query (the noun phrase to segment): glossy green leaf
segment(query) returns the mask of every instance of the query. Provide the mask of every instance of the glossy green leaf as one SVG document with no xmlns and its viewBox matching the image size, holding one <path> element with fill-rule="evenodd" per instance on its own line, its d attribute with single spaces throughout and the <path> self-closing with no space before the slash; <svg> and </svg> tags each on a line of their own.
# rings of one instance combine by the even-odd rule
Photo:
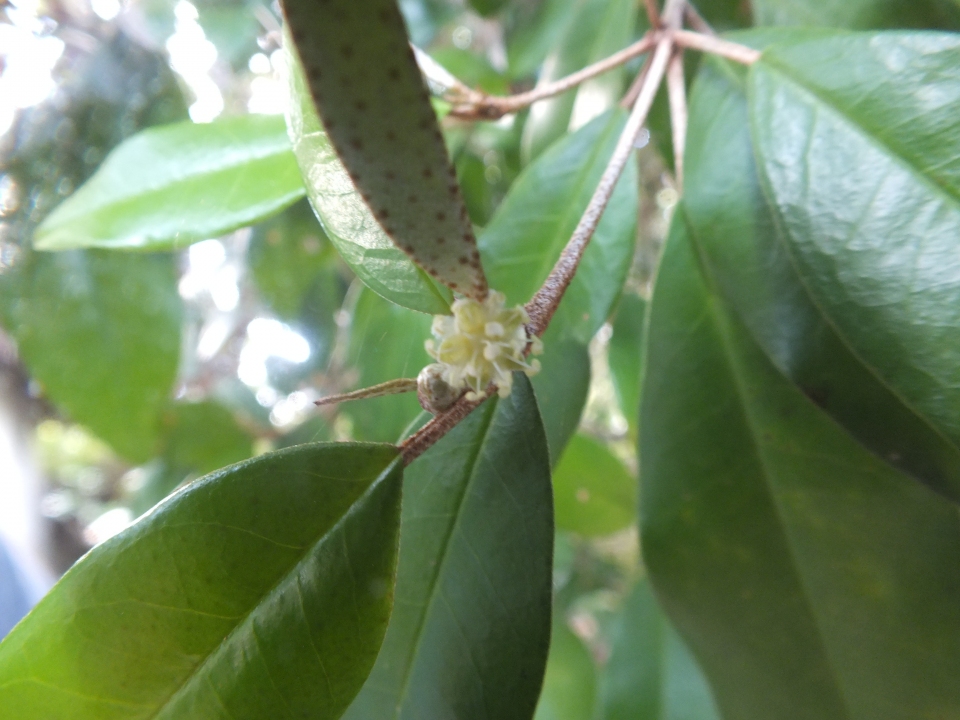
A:
<svg viewBox="0 0 960 720">
<path fill-rule="evenodd" d="M 312 98 L 330 140 L 357 189 L 387 235 L 420 266 L 449 287 L 469 296 L 485 297 L 487 287 L 472 228 L 421 73 L 410 46 L 402 16 L 395 0 L 370 0 L 361 4 L 348 0 L 330 0 L 319 5 L 309 0 L 284 0 L 283 7 L 292 45 L 305 71 L 306 87 L 304 98 Z M 300 156 L 305 178 L 314 173 L 308 157 Z"/>
<path fill-rule="evenodd" d="M 233 466 L 189 485 L 124 532 L 94 549 L 73 567 L 22 623 L 0 645 L 0 706 L 9 717 L 55 720 L 258 720 L 275 717 L 337 719 L 363 683 L 377 656 L 390 613 L 397 555 L 402 467 L 393 446 L 341 444 L 299 446 Z"/>
<path fill-rule="evenodd" d="M 505 293 L 509 303 L 527 302 L 550 272 L 585 210 L 610 157 L 626 119 L 625 111 L 617 109 L 595 120 L 554 146 L 521 174 L 480 238 L 481 251 L 492 287 Z M 606 320 L 618 298 L 633 255 L 637 209 L 637 176 L 634 164 L 628 163 L 590 244 L 553 320 L 562 327 L 562 334 L 586 344 Z"/>
<path fill-rule="evenodd" d="M 308 198 L 327 235 L 345 261 L 365 285 L 383 297 L 402 306 L 425 313 L 448 314 L 452 295 L 447 288 L 435 282 L 389 239 L 365 204 L 332 146 L 316 112 L 298 60 L 289 50 L 286 55 L 288 66 L 287 80 L 292 100 L 288 107 L 287 122 L 294 149 L 307 189 Z"/>
<path fill-rule="evenodd" d="M 542 370 L 531 378 L 542 417 L 550 454 L 551 467 L 555 467 L 568 442 L 577 430 L 588 395 L 591 375 L 590 355 L 586 345 L 576 340 L 562 337 L 558 326 L 551 326 L 543 336 L 545 353 L 539 357 Z"/>
<path fill-rule="evenodd" d="M 579 433 L 572 438 L 553 474 L 556 521 L 558 529 L 572 531 L 588 537 L 607 535 L 627 527 L 634 522 L 637 502 L 637 482 L 603 443 Z"/>
<path fill-rule="evenodd" d="M 362 290 L 352 314 L 347 365 L 358 369 L 357 389 L 399 378 L 415 378 L 421 369 L 432 361 L 423 345 L 430 336 L 431 318 L 387 302 L 368 290 Z M 396 395 L 352 401 L 341 406 L 341 410 L 353 420 L 354 438 L 394 443 L 421 410 L 415 392 Z"/>
<path fill-rule="evenodd" d="M 613 624 L 611 655 L 601 673 L 601 720 L 720 720 L 709 686 L 694 657 L 659 608 L 648 581 L 644 579 L 638 582 L 625 601 Z"/>
<path fill-rule="evenodd" d="M 238 425 L 237 421 L 228 409 L 212 400 L 193 403 L 175 403 L 165 419 L 168 427 L 164 455 L 169 464 L 184 471 L 204 475 L 219 468 L 248 459 L 252 453 L 252 437 Z"/>
<path fill-rule="evenodd" d="M 751 143 L 743 72 L 724 63 L 706 62 L 692 92 L 684 209 L 705 270 L 775 365 L 808 396 L 875 453 L 949 496 L 960 500 L 960 452 L 889 390 L 850 350 L 801 283 L 759 183 Z M 739 39 L 764 45 L 775 32 L 741 34 Z"/>
<path fill-rule="evenodd" d="M 899 397 L 955 444 L 960 446 L 960 260 L 955 252 L 960 226 L 960 116 L 955 112 L 960 96 L 960 38 L 943 34 L 883 34 L 831 38 L 771 48 L 750 73 L 751 120 L 762 175 L 791 255 L 810 294 L 849 346 Z"/>
<path fill-rule="evenodd" d="M 681 221 L 676 223 L 667 244 L 652 301 L 640 428 L 642 546 L 647 567 L 662 604 L 701 661 L 724 717 L 762 720 L 952 717 L 960 708 L 960 517 L 953 505 L 865 450 L 776 371 L 740 324 L 705 282 Z"/>
<path fill-rule="evenodd" d="M 542 691 L 533 720 L 593 720 L 595 711 L 597 674 L 593 659 L 581 640 L 569 629 L 562 618 L 557 618 L 553 625 L 548 658 Z"/>
<path fill-rule="evenodd" d="M 752 0 L 754 19 L 757 25 L 827 26 L 856 29 L 889 28 L 960 28 L 960 8 L 951 0 L 862 0 Z"/>
<path fill-rule="evenodd" d="M 254 223 L 280 210 L 304 195 L 304 188 L 280 117 L 249 115 L 202 124 L 187 122 L 141 131 L 113 150 L 92 178 L 53 211 L 35 231 L 34 246 L 41 250 L 61 250 L 86 247 L 134 249 L 173 249 Z"/>
<path fill-rule="evenodd" d="M 633 293 L 625 292 L 621 298 L 613 324 L 613 333 L 610 340 L 608 355 L 611 377 L 620 407 L 634 433 L 636 430 L 640 396 L 640 386 L 642 367 L 643 337 L 646 309 L 646 300 Z"/>
<path fill-rule="evenodd" d="M 553 529 L 549 466 L 545 438 L 530 383 L 518 373 L 509 399 L 490 398 L 408 468 L 402 516 L 401 548 L 394 610 L 380 656 L 366 684 L 344 717 L 348 720 L 382 719 L 445 720 L 456 718 L 487 720 L 530 720 L 544 673 L 550 632 Z"/>
<path fill-rule="evenodd" d="M 261 298 L 281 317 L 292 319 L 300 314 L 307 294 L 323 268 L 335 257 L 332 246 L 318 223 L 307 201 L 300 201 L 279 215 L 255 227 L 248 247 L 248 261 Z"/>
<path fill-rule="evenodd" d="M 545 60 L 539 79 L 540 84 L 555 81 L 624 48 L 632 38 L 637 8 L 637 4 L 631 0 L 573 0 L 566 11 L 571 17 L 562 37 Z M 537 103 L 532 106 L 523 130 L 522 153 L 526 161 L 534 160 L 559 138 L 616 105 L 623 88 L 624 71 L 620 67 L 589 82 L 586 86 Z"/>
<path fill-rule="evenodd" d="M 133 255 L 94 251 L 73 251 L 55 254 L 31 254 L 3 288 L 7 326 L 16 339 L 21 357 L 48 397 L 67 413 L 70 419 L 89 428 L 121 454 L 136 463 L 150 458 L 157 448 L 161 414 L 171 395 L 179 361 L 182 306 L 177 292 L 174 259 L 167 255 Z"/>
</svg>

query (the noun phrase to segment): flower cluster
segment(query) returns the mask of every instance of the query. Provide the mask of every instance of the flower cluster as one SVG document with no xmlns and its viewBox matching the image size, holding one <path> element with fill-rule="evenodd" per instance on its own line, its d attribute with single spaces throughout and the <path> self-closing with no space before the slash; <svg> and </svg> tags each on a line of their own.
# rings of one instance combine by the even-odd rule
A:
<svg viewBox="0 0 960 720">
<path fill-rule="evenodd" d="M 512 371 L 523 371 L 529 376 L 539 372 L 540 364 L 538 360 L 526 361 L 525 350 L 530 343 L 530 353 L 537 354 L 542 353 L 542 344 L 538 336 L 529 337 L 525 325 L 530 319 L 523 306 L 504 308 L 505 296 L 498 292 L 491 292 L 483 302 L 467 298 L 456 300 L 452 306 L 453 316 L 435 316 L 431 332 L 437 340 L 426 341 L 427 352 L 439 362 L 441 378 L 455 390 L 470 389 L 466 397 L 470 400 L 478 399 L 491 382 L 496 383 L 500 397 L 507 397 L 512 391 Z"/>
</svg>

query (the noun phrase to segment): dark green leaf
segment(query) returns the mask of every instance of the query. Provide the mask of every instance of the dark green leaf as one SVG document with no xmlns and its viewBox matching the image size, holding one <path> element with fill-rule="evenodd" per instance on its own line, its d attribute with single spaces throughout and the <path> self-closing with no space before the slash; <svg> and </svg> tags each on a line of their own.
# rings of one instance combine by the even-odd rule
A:
<svg viewBox="0 0 960 720">
<path fill-rule="evenodd" d="M 511 21 L 506 23 L 508 68 L 511 77 L 518 79 L 533 75 L 550 52 L 567 31 L 575 16 L 572 0 L 543 0 L 531 8 L 531 4 L 521 3 L 513 3 L 509 6 L 512 13 Z"/>
<path fill-rule="evenodd" d="M 626 418 L 632 431 L 636 432 L 640 395 L 640 384 L 642 368 L 643 336 L 646 308 L 646 301 L 633 293 L 624 293 L 621 298 L 613 324 L 613 334 L 610 341 L 608 355 L 611 376 L 621 410 Z"/>
<path fill-rule="evenodd" d="M 420 370 L 432 361 L 425 351 L 424 343 L 430 336 L 431 319 L 427 316 L 389 303 L 365 288 L 360 294 L 353 312 L 347 366 L 357 368 L 360 373 L 355 387 L 362 388 L 402 377 L 415 378 Z M 359 439 L 389 442 L 395 442 L 407 426 L 419 413 L 420 407 L 415 392 L 376 398 L 357 400 L 341 406 L 341 411 L 353 418 L 354 436 Z"/>
<path fill-rule="evenodd" d="M 260 457 L 206 477 L 178 493 L 139 522 L 86 555 L 0 645 L 0 705 L 10 717 L 81 720 L 171 719 L 182 720 L 260 720 L 285 716 L 325 720 L 338 718 L 361 686 L 377 655 L 390 613 L 397 555 L 402 469 L 396 450 L 388 445 L 306 445 Z"/>
<path fill-rule="evenodd" d="M 751 4 L 756 6 L 757 0 L 752 3 L 741 0 L 695 0 L 691 3 L 695 6 L 697 10 L 715 29 L 720 30 L 748 27 L 752 24 Z"/>
<path fill-rule="evenodd" d="M 131 255 L 97 251 L 74 251 L 55 254 L 30 254 L 3 288 L 7 324 L 16 339 L 21 356 L 46 393 L 73 421 L 83 424 L 129 459 L 138 462 L 150 458 L 157 449 L 160 412 L 166 407 L 176 375 L 180 353 L 181 302 L 176 289 L 176 275 L 173 258 L 166 255 Z"/>
<path fill-rule="evenodd" d="M 593 720 L 596 698 L 596 668 L 588 650 L 560 617 L 553 624 L 549 653 L 541 696 L 533 720 Z"/>
<path fill-rule="evenodd" d="M 720 720 L 708 684 L 695 660 L 680 637 L 660 610 L 646 579 L 638 582 L 626 600 L 614 623 L 611 655 L 601 674 L 602 720 Z"/>
<path fill-rule="evenodd" d="M 399 247 L 444 284 L 468 296 L 485 297 L 487 286 L 472 230 L 423 79 L 409 43 L 404 22 L 395 0 L 370 0 L 361 4 L 348 0 L 329 0 L 319 5 L 309 0 L 284 0 L 283 7 L 294 49 L 305 71 L 306 86 L 330 139 L 355 185 L 384 230 Z M 299 155 L 305 178 L 314 173 L 312 161 Z"/>
<path fill-rule="evenodd" d="M 508 0 L 470 0 L 470 4 L 476 12 L 483 16 L 488 16 L 493 15 L 499 11 L 505 5 Z"/>
<path fill-rule="evenodd" d="M 759 184 L 748 128 L 748 111 L 741 73 L 723 63 L 709 62 L 703 66 L 692 95 L 684 208 L 705 270 L 772 361 L 801 390 L 875 453 L 953 498 L 960 498 L 960 452 L 878 380 L 872 371 L 854 355 L 810 297 L 800 281 Z M 770 31 L 740 36 L 743 41 L 764 40 Z"/>
<path fill-rule="evenodd" d="M 314 107 L 299 62 L 293 52 L 286 55 L 289 66 L 288 85 L 292 100 L 288 109 L 287 122 L 295 153 L 306 185 L 309 199 L 328 236 L 344 260 L 364 283 L 378 294 L 394 303 L 425 313 L 447 314 L 452 296 L 447 288 L 435 282 L 389 239 L 364 203 L 328 139 Z"/>
<path fill-rule="evenodd" d="M 636 16 L 637 4 L 631 0 L 574 0 L 567 12 L 573 14 L 563 38 L 547 58 L 539 78 L 540 83 L 552 82 L 624 48 L 631 40 Z M 534 160 L 555 141 L 567 133 L 569 128 L 576 129 L 615 105 L 623 89 L 624 71 L 620 67 L 586 84 L 587 90 L 570 91 L 533 105 L 524 127 L 522 145 L 524 158 L 528 161 Z"/>
<path fill-rule="evenodd" d="M 960 229 L 960 116 L 955 111 L 960 97 L 960 38 L 943 34 L 886 34 L 830 38 L 771 48 L 750 73 L 751 117 L 760 166 L 789 250 L 812 297 L 857 356 L 908 405 L 956 445 L 960 445 L 960 260 L 954 250 Z"/>
<path fill-rule="evenodd" d="M 825 26 L 858 29 L 885 28 L 960 28 L 960 8 L 949 0 L 863 0 L 752 0 L 754 18 L 757 25 Z"/>
<path fill-rule="evenodd" d="M 543 336 L 545 351 L 540 358 L 542 369 L 531 378 L 542 417 L 550 453 L 551 468 L 555 466 L 568 442 L 576 431 L 586 402 L 590 384 L 591 370 L 588 348 L 580 341 L 561 337 L 558 326 L 552 326 Z"/>
<path fill-rule="evenodd" d="M 549 273 L 569 239 L 589 201 L 606 166 L 626 119 L 625 111 L 617 109 L 594 121 L 554 146 L 520 175 L 480 239 L 481 250 L 492 287 L 505 293 L 509 303 L 526 302 L 535 293 Z M 619 295 L 633 255 L 637 209 L 637 172 L 633 163 L 628 163 L 573 280 L 552 322 L 561 326 L 563 334 L 586 344 L 607 318 Z"/>
<path fill-rule="evenodd" d="M 546 442 L 530 383 L 518 373 L 509 399 L 489 399 L 408 468 L 402 520 L 402 537 L 395 606 L 382 650 L 370 678 L 344 717 L 348 720 L 483 718 L 489 720 L 530 720 L 540 689 L 549 641 L 551 606 L 551 568 L 553 537 L 552 504 Z"/>
<path fill-rule="evenodd" d="M 607 535 L 627 527 L 635 521 L 637 484 L 617 458 L 601 442 L 579 433 L 572 438 L 553 474 L 555 502 L 556 524 L 559 529 L 575 532 L 585 536 L 598 536 Z"/>
<path fill-rule="evenodd" d="M 287 319 L 296 318 L 302 310 L 306 294 L 322 270 L 332 259 L 333 249 L 306 201 L 300 201 L 278 216 L 263 223 L 254 228 L 249 248 L 249 265 L 261 296 L 275 313 Z"/>
<path fill-rule="evenodd" d="M 508 81 L 503 75 L 493 68 L 485 58 L 468 50 L 448 46 L 432 49 L 429 55 L 457 78 L 470 86 L 491 94 L 506 95 L 510 93 L 510 86 Z"/>
<path fill-rule="evenodd" d="M 40 250 L 60 250 L 85 247 L 171 249 L 225 233 L 261 220 L 287 206 L 305 193 L 281 117 L 250 115 L 202 124 L 187 122 L 142 131 L 113 150 L 92 178 L 52 212 L 36 231 L 33 244 Z"/>
<path fill-rule="evenodd" d="M 640 427 L 642 545 L 647 566 L 664 606 L 703 663 L 724 717 L 763 720 L 878 718 L 897 720 L 960 714 L 960 521 L 955 506 L 867 452 L 788 382 L 775 369 L 703 279 L 681 221 L 667 243 L 652 302 Z"/>
<path fill-rule="evenodd" d="M 223 406 L 210 400 L 194 403 L 177 403 L 173 405 L 167 419 L 169 426 L 164 454 L 168 464 L 184 471 L 199 474 L 205 474 L 222 467 L 247 459 L 252 453 L 252 438 L 238 424 L 233 415 Z"/>
</svg>

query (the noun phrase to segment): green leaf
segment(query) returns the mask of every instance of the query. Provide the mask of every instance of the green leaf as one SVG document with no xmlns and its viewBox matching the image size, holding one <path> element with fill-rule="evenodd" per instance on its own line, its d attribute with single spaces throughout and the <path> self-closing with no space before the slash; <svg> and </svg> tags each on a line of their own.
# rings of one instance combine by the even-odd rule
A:
<svg viewBox="0 0 960 720">
<path fill-rule="evenodd" d="M 518 373 L 509 399 L 490 398 L 407 469 L 395 607 L 382 649 L 368 681 L 345 715 L 346 720 L 483 718 L 529 720 L 535 706 L 546 661 L 550 630 L 553 529 L 548 457 L 541 421 L 528 380 Z"/>
<path fill-rule="evenodd" d="M 281 118 L 273 116 L 249 115 L 202 124 L 186 122 L 141 131 L 114 149 L 91 179 L 52 212 L 34 233 L 34 246 L 42 251 L 90 247 L 133 249 L 171 249 L 223 234 L 266 218 L 303 196 L 304 190 Z"/>
<path fill-rule="evenodd" d="M 883 718 L 890 720 L 960 714 L 960 603 L 960 521 L 955 506 L 870 454 L 790 384 L 775 369 L 702 278 L 679 214 L 659 271 L 651 310 L 640 428 L 642 546 L 647 567 L 664 607 L 701 661 L 724 717 L 767 719 Z"/>
<path fill-rule="evenodd" d="M 276 314 L 287 319 L 296 318 L 302 310 L 307 293 L 322 271 L 335 256 L 330 243 L 306 201 L 300 201 L 279 215 L 254 227 L 248 251 L 248 262 L 261 297 Z"/>
<path fill-rule="evenodd" d="M 0 645 L 0 704 L 11 717 L 80 720 L 170 719 L 185 720 L 258 720 L 275 717 L 337 719 L 362 685 L 377 655 L 390 613 L 397 555 L 402 467 L 394 447 L 374 445 L 315 445 L 296 447 L 236 465 L 191 484 L 127 530 L 96 548 L 78 562 Z"/>
<path fill-rule="evenodd" d="M 876 454 L 947 495 L 960 500 L 960 452 L 896 396 L 851 351 L 801 283 L 759 183 L 748 126 L 749 120 L 743 73 L 722 62 L 705 62 L 692 92 L 684 208 L 693 239 L 708 276 L 774 363 L 795 385 Z M 738 39 L 762 46 L 772 35 L 770 30 L 740 35 Z"/>
<path fill-rule="evenodd" d="M 960 8 L 949 0 L 911 0 L 907 2 L 878 0 L 752 0 L 754 19 L 757 25 L 827 26 L 857 29 L 886 28 L 960 28 Z"/>
<path fill-rule="evenodd" d="M 514 183 L 507 196 L 480 238 L 480 245 L 491 286 L 505 293 L 509 303 L 522 303 L 530 299 L 550 272 L 580 219 L 610 158 L 626 119 L 626 112 L 616 109 L 559 142 L 526 169 Z M 586 344 L 606 320 L 618 298 L 633 255 L 637 209 L 637 175 L 635 165 L 628 163 L 590 244 L 553 320 L 562 327 L 562 334 Z"/>
<path fill-rule="evenodd" d="M 612 631 L 613 638 L 611 655 L 601 674 L 601 720 L 720 720 L 710 689 L 694 657 L 659 608 L 648 582 L 644 579 L 636 584 L 615 619 Z"/>
<path fill-rule="evenodd" d="M 636 430 L 639 410 L 643 346 L 643 334 L 646 310 L 646 301 L 634 293 L 625 292 L 621 298 L 613 324 L 613 332 L 609 345 L 608 358 L 613 384 L 621 410 L 626 418 L 633 434 Z"/>
<path fill-rule="evenodd" d="M 495 14 L 502 9 L 508 0 L 470 0 L 470 4 L 473 9 L 482 16 L 490 16 Z"/>
<path fill-rule="evenodd" d="M 293 51 L 299 56 L 306 81 L 304 99 L 311 98 L 330 140 L 359 192 L 388 236 L 420 266 L 452 289 L 482 300 L 488 288 L 476 246 L 476 241 L 425 85 L 408 40 L 404 22 L 395 0 L 373 0 L 360 4 L 347 0 L 331 0 L 319 5 L 309 0 L 284 0 L 283 7 Z M 313 161 L 299 155 L 305 178 L 315 173 Z"/>
<path fill-rule="evenodd" d="M 541 696 L 533 720 L 593 720 L 596 698 L 597 673 L 592 657 L 581 641 L 567 626 L 562 618 L 557 618 L 553 624 L 550 648 Z"/>
<path fill-rule="evenodd" d="M 429 317 L 389 303 L 365 288 L 360 294 L 353 311 L 350 332 L 347 367 L 357 367 L 359 374 L 355 387 L 363 388 L 393 379 L 416 377 L 420 370 L 432 361 L 423 345 L 430 336 L 431 321 Z M 407 426 L 421 410 L 415 392 L 353 401 L 340 407 L 353 420 L 354 438 L 395 443 Z"/>
<path fill-rule="evenodd" d="M 452 295 L 448 289 L 433 280 L 389 239 L 364 203 L 330 142 L 313 105 L 299 61 L 287 42 L 288 85 L 292 100 L 288 109 L 287 122 L 294 149 L 307 189 L 308 198 L 327 235 L 342 257 L 362 282 L 387 300 L 411 309 L 430 314 L 448 314 Z"/>
<path fill-rule="evenodd" d="M 203 401 L 194 403 L 175 403 L 166 419 L 169 426 L 164 454 L 168 463 L 182 471 L 205 474 L 217 469 L 249 458 L 252 453 L 252 438 L 238 424 L 235 418 L 224 406 L 212 401 Z"/>
<path fill-rule="evenodd" d="M 960 98 L 960 38 L 943 34 L 882 34 L 831 38 L 772 48 L 750 72 L 751 119 L 761 173 L 793 260 L 811 296 L 856 355 L 907 404 L 955 445 L 960 445 L 960 287 L 956 240 L 960 230 L 960 116 L 954 111 Z"/>
<path fill-rule="evenodd" d="M 577 430 L 588 395 L 591 375 L 590 355 L 586 345 L 576 340 L 561 337 L 558 326 L 552 326 L 544 335 L 544 354 L 538 358 L 541 363 L 541 371 L 531 378 L 542 417 L 550 454 L 551 467 L 555 467 L 568 442 Z"/>
<path fill-rule="evenodd" d="M 515 79 L 521 79 L 535 74 L 543 61 L 567 31 L 576 16 L 571 7 L 571 0 L 544 0 L 532 7 L 523 3 L 513 3 L 510 7 L 513 21 L 505 23 L 508 66 L 510 76 Z"/>
<path fill-rule="evenodd" d="M 42 384 L 45 393 L 76 422 L 86 426 L 128 459 L 138 463 L 151 458 L 157 448 L 160 415 L 167 405 L 179 364 L 182 305 L 176 289 L 176 272 L 171 255 L 133 255 L 94 251 L 74 251 L 55 254 L 31 253 L 2 287 L 7 327 L 17 340 L 19 351 L 32 376 Z"/>
<path fill-rule="evenodd" d="M 541 84 L 557 80 L 624 48 L 632 38 L 638 4 L 629 0 L 574 0 L 566 10 L 572 16 L 562 38 L 545 60 L 539 79 Z M 522 152 L 526 161 L 534 160 L 553 143 L 571 129 L 575 130 L 590 120 L 616 105 L 623 88 L 624 72 L 621 67 L 588 83 L 589 90 L 570 91 L 532 105 L 523 130 Z"/>
<path fill-rule="evenodd" d="M 582 434 L 577 434 L 570 441 L 553 475 L 557 529 L 572 531 L 588 537 L 607 535 L 630 526 L 635 520 L 637 497 L 637 484 L 620 461 L 601 442 Z"/>
</svg>

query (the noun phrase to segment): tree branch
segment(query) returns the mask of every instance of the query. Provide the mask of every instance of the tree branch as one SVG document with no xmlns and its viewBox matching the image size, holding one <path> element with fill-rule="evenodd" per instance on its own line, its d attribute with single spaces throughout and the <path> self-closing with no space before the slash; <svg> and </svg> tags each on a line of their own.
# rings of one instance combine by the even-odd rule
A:
<svg viewBox="0 0 960 720">
<path fill-rule="evenodd" d="M 742 64 L 749 65 L 757 61 L 761 56 L 760 52 L 750 47 L 711 36 L 683 30 L 677 30 L 672 33 L 675 43 L 682 47 L 721 56 Z"/>
<path fill-rule="evenodd" d="M 684 12 L 684 16 L 687 23 L 697 32 L 710 36 L 714 36 L 717 34 L 695 7 L 689 1 L 685 3 Z"/>
<path fill-rule="evenodd" d="M 645 6 L 648 18 L 651 28 L 659 28 L 662 22 L 657 4 L 657 0 L 645 0 Z"/>
<path fill-rule="evenodd" d="M 449 115 L 457 118 L 495 120 L 507 114 L 516 112 L 533 103 L 562 93 L 586 81 L 615 68 L 651 50 L 656 44 L 658 37 L 656 33 L 648 32 L 641 40 L 606 58 L 554 82 L 548 83 L 527 92 L 509 96 L 492 96 L 469 88 L 441 68 L 456 84 L 451 84 L 448 99 L 454 104 Z"/>
<path fill-rule="evenodd" d="M 666 73 L 666 79 L 670 110 L 675 174 L 678 188 L 682 193 L 684 172 L 685 144 L 688 121 L 688 112 L 686 96 L 683 57 L 682 51 L 677 50 L 673 54 L 669 62 Z"/>
</svg>

